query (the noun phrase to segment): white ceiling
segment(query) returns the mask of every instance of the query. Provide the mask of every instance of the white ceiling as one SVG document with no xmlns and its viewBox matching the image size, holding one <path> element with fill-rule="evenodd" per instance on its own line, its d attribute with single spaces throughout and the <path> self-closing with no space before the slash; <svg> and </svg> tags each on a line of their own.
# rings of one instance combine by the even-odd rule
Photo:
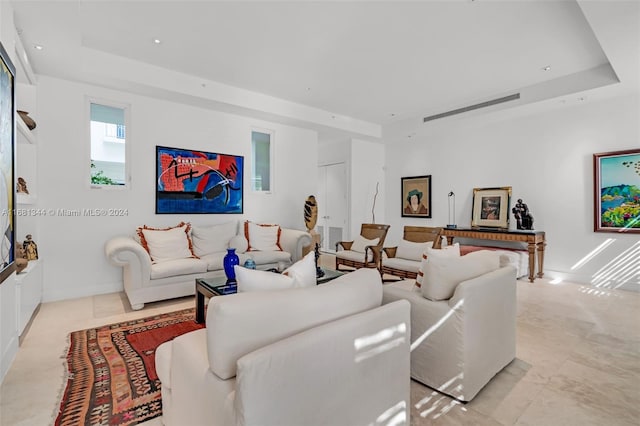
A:
<svg viewBox="0 0 640 426">
<path fill-rule="evenodd" d="M 131 71 L 126 67 L 136 61 L 190 75 L 206 84 L 216 82 L 303 105 L 335 115 L 380 126 L 450 110 L 532 88 L 545 88 L 534 100 L 610 84 L 620 79 L 630 90 L 639 90 L 640 12 L 637 1 L 494 1 L 486 0 L 314 2 L 306 1 L 273 2 L 269 1 L 97 1 L 93 0 L 53 1 L 12 0 L 15 22 L 35 72 L 154 95 L 154 85 L 126 80 Z M 102 65 L 103 73 L 81 73 L 93 53 L 129 58 L 127 62 Z M 233 110 L 233 103 L 208 95 L 209 107 Z M 198 97 L 187 91 L 180 96 L 179 89 L 172 89 L 172 94 L 162 94 L 186 102 Z M 603 69 L 609 69 L 610 78 L 593 78 L 590 74 L 602 76 Z M 35 43 L 45 46 L 43 50 L 34 50 Z M 104 78 L 111 73 L 119 78 Z"/>
</svg>

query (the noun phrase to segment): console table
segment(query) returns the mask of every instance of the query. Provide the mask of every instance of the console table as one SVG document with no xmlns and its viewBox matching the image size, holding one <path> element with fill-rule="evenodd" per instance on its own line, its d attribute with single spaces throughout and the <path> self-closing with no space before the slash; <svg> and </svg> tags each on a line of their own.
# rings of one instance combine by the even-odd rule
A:
<svg viewBox="0 0 640 426">
<path fill-rule="evenodd" d="M 441 235 L 447 238 L 448 244 L 453 244 L 454 237 L 486 240 L 516 242 L 526 243 L 529 256 L 529 278 L 530 282 L 534 282 L 536 276 L 535 274 L 536 252 L 537 254 L 538 268 L 537 277 L 542 278 L 543 274 L 544 254 L 546 243 L 544 231 L 528 230 L 511 230 L 479 228 L 443 228 Z"/>
</svg>

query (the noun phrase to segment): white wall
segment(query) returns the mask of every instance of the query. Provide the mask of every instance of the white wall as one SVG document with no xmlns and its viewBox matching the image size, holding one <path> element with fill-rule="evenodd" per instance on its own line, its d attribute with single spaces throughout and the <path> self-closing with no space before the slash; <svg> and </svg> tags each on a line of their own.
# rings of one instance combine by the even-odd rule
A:
<svg viewBox="0 0 640 426">
<path fill-rule="evenodd" d="M 403 225 L 443 226 L 447 223 L 448 207 L 447 193 L 452 190 L 456 193 L 456 221 L 459 226 L 469 226 L 471 221 L 472 191 L 474 187 L 513 186 L 513 200 L 520 198 L 527 203 L 535 220 L 534 229 L 545 231 L 548 244 L 545 259 L 546 276 L 563 278 L 609 288 L 618 287 L 630 289 L 640 289 L 640 239 L 638 234 L 593 233 L 594 202 L 592 154 L 640 147 L 640 101 L 637 95 L 590 101 L 518 116 L 510 111 L 464 119 L 455 119 L 433 126 L 433 130 L 414 138 L 388 133 L 384 138 L 398 142 L 387 147 L 387 220 L 392 224 L 389 241 L 399 241 Z M 398 208 L 401 176 L 431 174 L 433 181 L 432 207 L 433 219 L 402 219 Z M 579 267 L 571 268 L 609 238 L 614 241 L 590 261 Z M 621 273 L 623 267 L 635 272 L 625 276 Z M 613 265 L 618 257 L 625 257 L 620 265 Z M 604 271 L 608 279 L 600 277 Z"/>
<path fill-rule="evenodd" d="M 304 199 L 317 188 L 317 136 L 316 132 L 213 111 L 73 82 L 41 76 L 38 85 L 38 164 L 38 208 L 46 211 L 61 209 L 105 208 L 127 209 L 129 215 L 122 217 L 66 217 L 48 215 L 41 217 L 38 241 L 40 258 L 45 258 L 44 301 L 49 301 L 117 291 L 122 289 L 120 268 L 109 265 L 105 257 L 103 247 L 106 240 L 116 235 L 131 234 L 139 225 L 168 226 L 183 220 L 198 224 L 209 224 L 248 219 L 256 221 L 276 222 L 285 227 L 304 229 L 303 211 Z M 271 194 L 253 194 L 245 184 L 243 215 L 155 215 L 155 145 L 161 145 L 245 156 L 245 182 L 249 182 L 251 166 L 251 128 L 274 130 L 275 156 L 275 186 Z M 89 149 L 86 96 L 131 104 L 131 122 L 126 141 L 131 144 L 131 190 L 89 189 Z"/>
<path fill-rule="evenodd" d="M 373 223 L 373 213 L 375 213 L 375 223 L 385 224 L 385 150 L 384 144 L 352 139 L 351 144 L 351 197 L 350 201 L 351 207 L 350 221 L 351 225 L 351 240 L 360 233 L 361 223 Z M 372 212 L 373 208 L 374 197 L 375 195 L 375 211 Z M 378 194 L 376 195 L 376 185 Z"/>
</svg>

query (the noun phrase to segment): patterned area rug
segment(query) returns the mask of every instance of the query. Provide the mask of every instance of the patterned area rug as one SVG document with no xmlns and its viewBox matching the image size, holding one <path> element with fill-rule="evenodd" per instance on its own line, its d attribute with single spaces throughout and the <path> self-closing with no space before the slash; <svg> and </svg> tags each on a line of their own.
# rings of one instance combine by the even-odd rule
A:
<svg viewBox="0 0 640 426">
<path fill-rule="evenodd" d="M 196 324 L 194 309 L 188 309 L 132 321 L 107 325 L 96 328 L 71 332 L 70 337 L 70 346 L 67 358 L 69 375 L 57 418 L 55 422 L 55 426 L 98 425 L 135 425 L 159 416 L 162 414 L 160 386 L 155 367 L 155 350 L 161 344 L 185 333 L 204 327 L 204 324 Z"/>
</svg>

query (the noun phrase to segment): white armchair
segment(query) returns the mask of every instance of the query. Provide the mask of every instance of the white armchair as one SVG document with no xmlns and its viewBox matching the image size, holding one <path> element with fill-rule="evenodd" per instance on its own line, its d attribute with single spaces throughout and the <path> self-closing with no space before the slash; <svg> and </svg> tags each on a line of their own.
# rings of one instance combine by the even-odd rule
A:
<svg viewBox="0 0 640 426">
<path fill-rule="evenodd" d="M 383 304 L 405 299 L 411 303 L 411 378 L 462 401 L 469 401 L 489 382 L 491 378 L 515 358 L 516 348 L 516 269 L 508 265 L 457 284 L 451 299 L 434 301 L 424 297 L 420 289 L 414 287 L 415 280 L 406 280 L 384 286 Z"/>
<path fill-rule="evenodd" d="M 382 306 L 382 284 L 377 270 L 362 269 L 325 284 L 311 287 L 283 290 L 241 293 L 213 298 L 209 303 L 206 328 L 185 334 L 160 346 L 156 352 L 157 373 L 162 385 L 163 423 L 168 426 L 175 425 L 267 425 L 290 426 L 302 425 L 409 424 L 409 305 L 405 300 Z"/>
</svg>

